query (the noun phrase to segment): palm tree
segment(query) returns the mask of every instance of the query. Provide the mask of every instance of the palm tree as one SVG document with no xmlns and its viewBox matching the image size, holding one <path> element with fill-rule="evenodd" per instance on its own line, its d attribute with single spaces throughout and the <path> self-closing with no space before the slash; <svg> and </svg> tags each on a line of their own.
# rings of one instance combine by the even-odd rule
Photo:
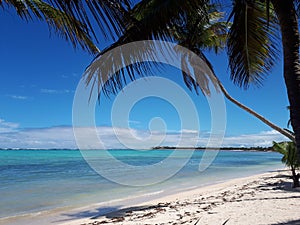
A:
<svg viewBox="0 0 300 225">
<path fill-rule="evenodd" d="M 210 23 L 211 7 L 209 0 L 171 0 L 167 1 L 153 0 L 142 0 L 132 8 L 129 0 L 73 1 L 50 0 L 50 1 L 33 0 L 13 1 L 0 1 L 0 7 L 5 8 L 11 6 L 15 8 L 20 17 L 27 20 L 36 19 L 46 21 L 50 28 L 72 43 L 74 47 L 80 46 L 84 49 L 94 53 L 100 52 L 92 41 L 92 37 L 97 41 L 95 30 L 92 25 L 92 19 L 98 24 L 102 35 L 106 38 L 119 39 L 108 50 L 114 47 L 131 41 L 153 39 L 176 40 L 175 30 L 183 35 L 182 24 L 189 30 L 188 34 L 194 37 L 199 36 L 195 40 L 199 41 L 199 37 L 205 38 L 204 33 L 199 34 L 199 28 Z M 287 5 L 279 0 L 268 0 L 264 1 L 252 0 L 232 0 L 233 4 L 232 12 L 233 24 L 230 30 L 227 44 L 229 51 L 229 60 L 232 74 L 231 78 L 240 85 L 246 87 L 251 83 L 260 83 L 263 74 L 269 71 L 276 58 L 273 36 L 276 25 L 272 14 L 268 13 L 271 5 L 280 23 L 284 52 L 285 76 L 291 108 L 291 115 L 292 125 L 295 132 L 299 152 L 300 146 L 300 125 L 299 119 L 300 104 L 298 99 L 299 93 L 299 57 L 299 38 L 295 7 L 293 3 L 298 3 L 298 13 L 300 4 L 296 1 L 289 0 Z M 192 45 L 187 47 L 201 57 L 206 60 L 199 47 L 206 48 L 216 48 L 217 44 L 221 44 L 227 36 L 221 32 L 216 34 L 217 39 L 209 38 L 205 43 L 200 41 L 198 45 L 196 41 L 191 42 L 191 38 L 186 38 L 185 42 Z M 262 121 L 265 122 L 276 130 L 293 140 L 293 136 L 249 110 L 230 96 L 216 77 L 210 77 L 229 100 L 256 116 Z M 125 70 L 121 70 L 105 85 L 110 92 L 115 92 L 121 85 L 119 75 L 124 75 Z M 138 72 L 149 70 L 150 65 L 133 65 Z M 186 76 L 184 76 L 187 86 L 197 89 L 197 85 Z M 89 68 L 87 72 L 87 82 L 91 81 L 91 77 L 97 70 Z M 206 83 L 199 88 L 205 92 L 209 91 Z M 135 78 L 133 70 L 127 70 L 131 79 Z M 177 42 L 184 44 L 178 35 Z M 223 29 L 215 29 L 219 32 Z M 206 42 L 211 44 L 205 46 Z M 222 27 L 219 23 L 217 27 Z M 209 31 L 214 31 L 215 27 Z"/>
<path fill-rule="evenodd" d="M 290 115 L 292 126 L 295 133 L 295 139 L 291 138 L 296 141 L 298 158 L 300 161 L 300 75 L 299 46 L 298 17 L 300 5 L 299 1 L 293 0 L 284 1 L 280 0 L 232 0 L 233 4 L 232 10 L 230 18 L 233 18 L 232 25 L 230 29 L 227 44 L 229 61 L 229 65 L 231 69 L 231 79 L 237 84 L 246 88 L 251 84 L 260 85 L 267 74 L 268 74 L 278 58 L 278 33 L 277 28 L 280 27 L 284 60 L 284 76 L 291 108 Z M 207 5 L 190 10 L 185 15 L 194 15 L 195 11 L 207 12 Z M 164 30 L 161 33 L 165 35 L 169 33 Z M 159 13 L 154 9 L 156 17 Z M 148 23 L 147 30 L 151 30 Z M 172 24 L 172 19 L 168 22 Z M 158 26 L 157 23 L 154 28 Z"/>
<path fill-rule="evenodd" d="M 251 84 L 260 84 L 268 73 L 277 59 L 278 42 L 276 40 L 277 33 L 276 28 L 280 28 L 284 62 L 284 76 L 290 107 L 290 113 L 291 123 L 295 134 L 295 138 L 297 149 L 298 160 L 300 161 L 300 75 L 299 48 L 299 28 L 298 24 L 299 8 L 300 4 L 299 1 L 293 0 L 281 1 L 283 0 L 267 0 L 263 1 L 249 0 L 242 1 L 234 0 L 232 11 L 233 25 L 230 30 L 227 44 L 228 48 L 229 63 L 231 70 L 231 77 L 234 82 L 239 85 L 246 88 Z"/>
<path fill-rule="evenodd" d="M 196 81 L 183 71 L 183 78 L 187 86 L 191 89 L 195 89 L 198 94 L 198 87 L 206 95 L 210 94 L 208 86 L 208 78 L 213 81 L 216 88 L 221 91 L 227 99 L 242 109 L 246 111 L 285 136 L 294 141 L 294 136 L 290 133 L 271 122 L 248 107 L 239 102 L 230 95 L 217 77 L 213 71 L 213 67 L 202 52 L 204 50 L 214 50 L 217 54 L 219 50 L 224 49 L 227 37 L 228 23 L 220 21 L 223 15 L 216 10 L 215 6 L 211 5 L 203 6 L 195 8 L 190 13 L 185 15 L 185 21 L 182 23 L 182 18 L 174 19 L 168 23 L 166 27 L 159 28 L 163 30 L 152 32 L 151 24 L 143 25 L 144 19 L 142 15 L 144 15 L 143 9 L 148 13 L 148 10 L 140 6 L 144 3 L 142 2 L 132 9 L 133 14 L 136 19 L 135 24 L 131 26 L 119 40 L 99 54 L 95 61 L 114 48 L 132 41 L 147 39 L 151 39 L 159 34 L 161 38 L 171 38 L 180 45 L 187 48 L 203 59 L 212 71 L 212 76 L 206 78 L 207 75 L 198 70 L 194 66 L 194 70 L 201 74 L 196 74 Z M 101 71 L 101 66 L 96 63 L 92 63 L 88 68 L 85 75 L 86 75 L 87 84 L 91 83 L 95 84 L 98 79 L 98 87 L 102 85 L 104 86 L 103 90 L 104 94 L 117 93 L 123 86 L 126 82 L 126 76 L 125 71 L 128 72 L 131 80 L 135 79 L 137 75 L 144 76 L 143 67 L 147 72 L 151 71 L 151 65 L 145 64 L 140 64 L 136 65 L 136 60 L 133 56 L 127 58 L 133 59 L 131 69 L 127 70 L 122 69 L 122 63 L 128 59 L 113 59 L 110 55 L 109 62 L 113 68 L 120 68 L 120 70 L 112 77 L 107 80 L 108 71 Z M 188 58 L 182 56 L 182 67 L 188 68 L 187 64 L 191 64 Z M 160 21 L 159 15 L 151 15 Z M 140 33 L 137 27 L 142 31 Z M 142 57 L 138 54 L 139 59 Z M 155 12 L 158 10 L 152 10 Z"/>
<path fill-rule="evenodd" d="M 284 76 L 291 108 L 290 115 L 293 129 L 295 133 L 295 138 L 286 132 L 282 132 L 282 128 L 277 130 L 297 143 L 297 152 L 298 160 L 300 160 L 300 74 L 299 51 L 299 36 L 297 18 L 297 13 L 300 14 L 300 3 L 295 0 L 288 0 L 286 3 L 281 0 L 232 0 L 233 4 L 232 11 L 229 18 L 233 18 L 232 25 L 230 29 L 227 44 L 229 61 L 229 65 L 231 69 L 231 79 L 237 84 L 246 88 L 251 84 L 260 85 L 267 74 L 268 74 L 278 58 L 278 31 L 277 33 L 278 23 L 281 30 L 282 42 L 282 46 L 284 54 Z M 201 12 L 207 15 L 207 11 L 208 5 L 201 5 L 185 14 L 195 15 L 195 12 Z M 164 30 L 160 32 L 166 36 L 169 34 Z M 151 31 L 151 27 L 148 23 L 147 31 Z M 156 12 L 155 16 L 159 17 L 158 10 L 153 10 Z M 147 1 L 143 1 L 145 6 Z M 173 23 L 171 18 L 169 23 Z"/>
<path fill-rule="evenodd" d="M 201 51 L 207 49 L 214 49 L 216 54 L 219 49 L 223 49 L 226 41 L 228 24 L 227 25 L 222 22 L 218 22 L 221 18 L 221 14 L 215 10 L 215 8 L 211 6 L 213 12 L 210 11 L 209 16 L 209 21 L 215 21 L 211 24 L 209 23 L 203 26 L 203 25 L 199 24 L 200 19 L 196 16 L 200 14 L 193 13 L 187 21 L 183 29 L 175 29 L 175 37 L 179 44 L 187 48 L 192 51 L 204 60 L 208 64 L 212 71 L 213 71 L 213 67 Z M 217 77 L 215 73 L 213 72 L 213 79 L 224 95 L 231 102 L 252 115 L 267 125 L 274 129 L 288 138 L 293 141 L 295 140 L 294 135 L 286 130 L 279 127 L 251 109 L 238 101 L 231 96 L 230 95 Z M 194 87 L 197 83 L 193 83 Z"/>
<path fill-rule="evenodd" d="M 300 174 L 298 173 L 297 175 L 296 170 L 300 168 L 300 164 L 297 161 L 297 154 L 296 156 L 297 151 L 296 146 L 294 142 L 283 142 L 279 143 L 273 142 L 273 149 L 283 155 L 282 160 L 282 162 L 286 164 L 286 166 L 290 167 L 291 168 L 293 183 L 293 187 L 300 187 L 299 180 Z"/>
</svg>

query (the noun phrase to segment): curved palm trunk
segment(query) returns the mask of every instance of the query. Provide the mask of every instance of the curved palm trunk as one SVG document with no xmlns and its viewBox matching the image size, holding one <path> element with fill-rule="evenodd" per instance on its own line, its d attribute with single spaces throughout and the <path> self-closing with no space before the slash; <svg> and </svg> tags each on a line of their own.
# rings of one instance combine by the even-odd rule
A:
<svg viewBox="0 0 300 225">
<path fill-rule="evenodd" d="M 297 156 L 300 163 L 300 74 L 299 51 L 299 37 L 298 24 L 293 2 L 292 0 L 271 0 L 274 7 L 275 12 L 279 21 L 281 30 L 282 38 L 282 42 L 284 58 L 284 74 L 285 82 L 287 89 L 288 97 L 290 104 L 290 114 L 291 122 L 295 135 L 296 142 L 297 148 Z"/>
<path fill-rule="evenodd" d="M 215 76 L 217 82 L 222 92 L 228 100 L 235 104 L 242 109 L 246 111 L 257 118 L 264 123 L 280 133 L 288 138 L 293 141 L 295 141 L 295 137 L 290 133 L 283 129 L 279 127 L 262 116 L 250 108 L 244 105 L 229 95 L 225 88 L 217 77 Z"/>
</svg>

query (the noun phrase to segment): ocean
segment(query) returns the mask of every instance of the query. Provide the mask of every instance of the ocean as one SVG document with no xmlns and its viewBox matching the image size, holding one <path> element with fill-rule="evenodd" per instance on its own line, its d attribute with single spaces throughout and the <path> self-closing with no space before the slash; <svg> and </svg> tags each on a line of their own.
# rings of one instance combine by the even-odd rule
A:
<svg viewBox="0 0 300 225">
<path fill-rule="evenodd" d="M 121 162 L 118 166 L 102 157 L 103 150 L 88 150 L 91 157 L 83 156 L 79 150 L 0 150 L 0 223 L 5 224 L 12 218 L 28 216 L 52 211 L 61 212 L 78 207 L 99 203 L 104 207 L 98 213 L 102 214 L 118 208 L 127 203 L 136 203 L 174 193 L 224 181 L 235 178 L 248 176 L 277 169 L 283 167 L 280 154 L 273 152 L 239 151 L 212 151 L 218 155 L 204 171 L 199 171 L 199 165 L 205 151 L 178 150 L 182 155 L 173 156 L 174 150 L 119 150 L 108 150 L 109 155 Z M 95 155 L 101 170 L 96 171 L 88 164 Z M 164 168 L 153 172 L 142 169 L 148 166 L 154 166 L 165 163 Z M 181 163 L 180 158 L 187 155 L 191 156 L 179 171 L 177 167 Z M 138 168 L 136 174 L 134 170 L 129 173 L 124 166 L 129 165 L 133 168 Z M 164 172 L 171 173 L 168 177 L 161 176 Z M 80 216 L 92 216 L 87 213 Z M 171 159 L 167 163 L 164 159 Z"/>
</svg>

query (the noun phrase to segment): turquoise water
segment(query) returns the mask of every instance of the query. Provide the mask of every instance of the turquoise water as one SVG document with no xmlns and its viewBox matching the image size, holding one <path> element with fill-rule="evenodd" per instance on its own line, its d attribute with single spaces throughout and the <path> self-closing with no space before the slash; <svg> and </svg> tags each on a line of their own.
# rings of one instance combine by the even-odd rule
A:
<svg viewBox="0 0 300 225">
<path fill-rule="evenodd" d="M 94 171 L 84 159 L 79 150 L 0 150 L 0 194 L 1 198 L 0 205 L 0 218 L 52 210 L 64 207 L 76 207 L 100 202 L 104 203 L 115 199 L 134 198 L 138 196 L 153 196 L 158 193 L 163 194 L 167 194 L 218 182 L 233 178 L 251 175 L 276 169 L 283 167 L 280 161 L 281 157 L 278 153 L 266 152 L 220 151 L 214 161 L 205 171 L 201 172 L 198 169 L 200 161 L 203 155 L 203 151 L 194 151 L 193 155 L 186 165 L 177 173 L 171 178 L 157 184 L 141 187 L 132 187 L 117 184 L 104 178 Z M 153 165 L 160 162 L 168 157 L 172 157 L 172 150 L 139 151 L 129 150 L 109 150 L 110 154 L 117 159 L 129 165 L 138 166 Z M 121 168 L 108 167 L 105 167 L 109 173 L 125 178 L 129 175 Z M 166 169 L 172 170 L 179 158 L 174 157 Z M 147 180 L 147 174 L 143 173 L 135 174 L 137 180 Z M 94 154 L 98 154 L 101 150 L 90 151 Z M 181 150 L 185 152 L 190 150 Z"/>
</svg>

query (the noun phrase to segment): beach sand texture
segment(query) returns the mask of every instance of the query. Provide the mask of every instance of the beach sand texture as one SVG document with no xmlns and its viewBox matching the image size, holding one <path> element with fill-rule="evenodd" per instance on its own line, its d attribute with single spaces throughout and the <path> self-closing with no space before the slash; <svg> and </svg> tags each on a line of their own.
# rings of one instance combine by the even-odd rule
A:
<svg viewBox="0 0 300 225">
<path fill-rule="evenodd" d="M 190 191 L 169 196 L 136 206 L 128 207 L 112 213 L 103 216 L 90 218 L 84 218 L 63 223 L 66 225 L 81 224 L 89 225 L 112 224 L 118 225 L 175 224 L 212 225 L 269 225 L 300 224 L 300 189 L 291 189 L 290 171 L 285 170 L 274 172 L 243 178 L 233 180 L 223 183 L 205 187 Z"/>
</svg>

